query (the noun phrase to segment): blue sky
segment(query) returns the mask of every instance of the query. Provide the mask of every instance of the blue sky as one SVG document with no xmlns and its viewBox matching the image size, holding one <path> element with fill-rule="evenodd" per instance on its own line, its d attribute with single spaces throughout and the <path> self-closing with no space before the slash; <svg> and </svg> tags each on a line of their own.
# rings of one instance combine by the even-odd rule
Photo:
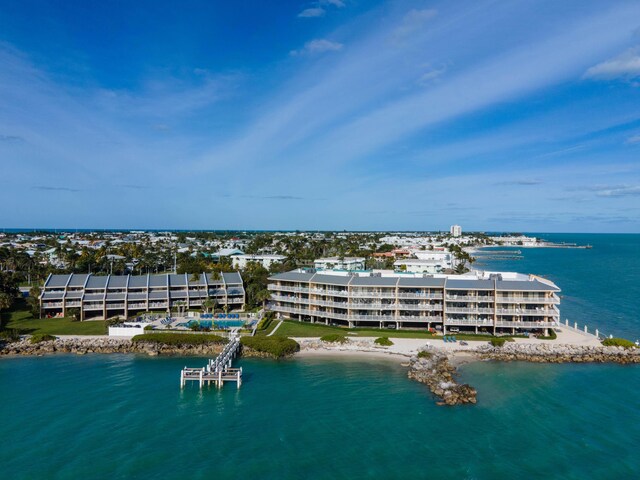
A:
<svg viewBox="0 0 640 480">
<path fill-rule="evenodd" d="M 640 4 L 636 1 L 368 1 L 362 0 L 129 2 L 0 0 L 0 227 L 119 228 L 432 230 L 459 223 L 467 230 L 494 230 L 583 232 L 640 232 Z"/>
</svg>

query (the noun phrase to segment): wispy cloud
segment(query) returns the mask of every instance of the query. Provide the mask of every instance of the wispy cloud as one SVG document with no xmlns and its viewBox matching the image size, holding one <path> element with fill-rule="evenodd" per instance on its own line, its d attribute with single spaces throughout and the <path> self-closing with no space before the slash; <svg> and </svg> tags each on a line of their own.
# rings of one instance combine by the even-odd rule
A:
<svg viewBox="0 0 640 480">
<path fill-rule="evenodd" d="M 541 180 L 533 179 L 518 179 L 514 180 L 508 180 L 494 183 L 496 184 L 494 185 L 505 185 L 526 186 L 531 186 L 540 185 L 543 183 Z"/>
<path fill-rule="evenodd" d="M 20 136 L 16 135 L 8 135 L 0 134 L 0 142 L 19 142 L 24 141 L 24 138 Z"/>
<path fill-rule="evenodd" d="M 640 196 L 640 185 L 622 185 L 618 186 L 595 187 L 594 191 L 598 197 L 619 197 L 636 196 Z"/>
<path fill-rule="evenodd" d="M 423 28 L 427 21 L 433 18 L 437 15 L 437 10 L 433 9 L 413 9 L 404 15 L 404 16 L 399 26 L 394 29 L 391 36 L 396 40 L 401 40 L 406 38 Z"/>
<path fill-rule="evenodd" d="M 640 134 L 635 134 L 637 135 L 633 135 L 627 138 L 625 143 L 630 144 L 635 144 L 640 143 Z"/>
<path fill-rule="evenodd" d="M 640 47 L 635 47 L 627 50 L 621 54 L 615 57 L 590 67 L 584 74 L 584 78 L 602 80 L 621 79 L 625 79 L 629 80 L 640 76 Z"/>
<path fill-rule="evenodd" d="M 313 8 L 308 8 L 301 11 L 298 15 L 298 17 L 303 18 L 315 18 L 324 16 L 326 12 L 323 8 L 319 7 L 311 7 Z"/>
<path fill-rule="evenodd" d="M 446 72 L 447 68 L 446 65 L 438 68 L 432 68 L 423 73 L 418 80 L 418 84 L 422 86 L 428 85 L 441 76 Z"/>
<path fill-rule="evenodd" d="M 82 191 L 81 189 L 68 187 L 58 186 L 43 186 L 39 185 L 37 186 L 33 186 L 32 188 L 36 190 L 49 191 L 53 191 L 74 192 L 78 192 Z"/>
<path fill-rule="evenodd" d="M 289 54 L 293 56 L 304 55 L 313 55 L 322 53 L 327 52 L 332 52 L 341 50 L 343 48 L 343 44 L 338 42 L 332 41 L 325 39 L 316 39 L 306 43 L 303 48 L 296 50 L 292 50 Z"/>
</svg>

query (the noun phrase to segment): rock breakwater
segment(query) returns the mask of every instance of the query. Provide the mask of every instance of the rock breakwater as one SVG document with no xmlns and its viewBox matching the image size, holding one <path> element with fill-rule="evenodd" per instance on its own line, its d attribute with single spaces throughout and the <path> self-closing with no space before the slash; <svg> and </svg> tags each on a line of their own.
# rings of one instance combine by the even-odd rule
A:
<svg viewBox="0 0 640 480">
<path fill-rule="evenodd" d="M 477 393 L 475 389 L 467 384 L 458 384 L 454 377 L 456 370 L 454 366 L 450 363 L 449 358 L 444 352 L 436 351 L 432 351 L 428 357 L 411 357 L 409 368 L 408 377 L 427 385 L 432 393 L 440 399 L 438 405 L 476 404 L 477 400 Z"/>
<path fill-rule="evenodd" d="M 640 348 L 626 348 L 614 346 L 586 346 L 559 344 L 539 344 L 507 343 L 501 347 L 493 347 L 488 344 L 477 348 L 473 351 L 480 359 L 502 361 L 523 361 L 539 363 L 608 363 L 631 364 L 640 363 Z"/>
<path fill-rule="evenodd" d="M 107 354 L 112 353 L 131 353 L 146 354 L 151 356 L 162 355 L 179 355 L 200 356 L 216 354 L 222 350 L 223 346 L 218 344 L 196 345 L 169 345 L 158 343 L 133 342 L 129 339 L 105 338 L 84 339 L 78 338 L 69 339 L 59 338 L 55 340 L 32 344 L 28 338 L 15 342 L 0 345 L 0 355 L 44 355 L 58 353 L 84 354 L 99 353 Z"/>
</svg>

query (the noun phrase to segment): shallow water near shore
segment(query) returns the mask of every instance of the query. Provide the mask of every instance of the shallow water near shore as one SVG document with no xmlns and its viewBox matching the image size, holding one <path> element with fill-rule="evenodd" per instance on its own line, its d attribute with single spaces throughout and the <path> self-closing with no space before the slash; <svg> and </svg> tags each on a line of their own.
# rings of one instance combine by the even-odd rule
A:
<svg viewBox="0 0 640 480">
<path fill-rule="evenodd" d="M 130 354 L 0 358 L 0 403 L 3 415 L 0 425 L 0 476 L 10 479 L 145 478 L 256 478 L 260 479 L 411 478 L 511 479 L 516 478 L 601 479 L 638 477 L 640 473 L 640 401 L 640 366 L 474 362 L 460 367 L 460 377 L 478 389 L 477 406 L 438 407 L 425 385 L 411 381 L 397 359 L 312 356 L 282 362 L 247 358 L 237 363 L 245 368 L 245 382 L 239 391 L 232 385 L 200 391 L 193 385 L 181 392 L 178 373 L 183 366 L 204 366 L 206 359 L 135 356 Z M 640 336 L 636 302 L 640 295 L 640 235 L 547 236 L 550 240 L 593 244 L 593 250 L 523 249 L 523 260 L 490 262 L 492 268 L 546 274 L 563 288 L 562 316 L 618 336 Z"/>
<path fill-rule="evenodd" d="M 0 359 L 0 403 L 3 407 L 0 458 L 4 478 L 281 478 L 484 478 L 631 478 L 640 468 L 636 449 L 640 439 L 636 393 L 640 387 L 640 368 L 611 365 L 545 365 L 476 362 L 462 367 L 462 379 L 473 383 L 480 393 L 477 407 L 437 407 L 425 386 L 406 379 L 406 369 L 393 360 L 306 358 L 281 362 L 255 359 L 240 361 L 248 374 L 240 391 L 230 384 L 219 390 L 178 389 L 178 371 L 185 363 L 196 365 L 206 360 L 116 355 L 63 356 Z"/>
</svg>

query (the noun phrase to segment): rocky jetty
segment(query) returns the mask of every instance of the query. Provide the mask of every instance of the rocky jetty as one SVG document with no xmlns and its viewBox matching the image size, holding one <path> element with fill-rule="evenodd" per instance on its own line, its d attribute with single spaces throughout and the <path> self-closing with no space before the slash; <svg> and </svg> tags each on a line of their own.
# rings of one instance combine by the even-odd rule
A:
<svg viewBox="0 0 640 480">
<path fill-rule="evenodd" d="M 55 340 L 32 344 L 28 338 L 15 342 L 0 345 L 0 355 L 43 355 L 57 353 L 85 354 L 98 353 L 135 353 L 153 356 L 160 355 L 178 355 L 201 356 L 216 354 L 222 350 L 223 346 L 218 344 L 198 345 L 168 345 L 155 343 L 133 342 L 129 339 L 123 339 L 103 337 L 104 338 L 77 338 L 69 339 L 59 338 Z"/>
<path fill-rule="evenodd" d="M 586 346 L 559 344 L 541 344 L 507 343 L 501 347 L 494 347 L 486 345 L 477 348 L 473 351 L 480 359 L 502 361 L 523 361 L 541 363 L 608 363 L 631 364 L 640 363 L 640 348 L 626 348 L 614 346 Z"/>
<path fill-rule="evenodd" d="M 456 370 L 449 360 L 448 356 L 444 352 L 436 351 L 430 351 L 428 357 L 411 357 L 409 368 L 408 377 L 427 385 L 432 393 L 440 399 L 438 405 L 476 404 L 477 400 L 477 393 L 475 389 L 467 384 L 458 384 L 454 377 Z"/>
</svg>

